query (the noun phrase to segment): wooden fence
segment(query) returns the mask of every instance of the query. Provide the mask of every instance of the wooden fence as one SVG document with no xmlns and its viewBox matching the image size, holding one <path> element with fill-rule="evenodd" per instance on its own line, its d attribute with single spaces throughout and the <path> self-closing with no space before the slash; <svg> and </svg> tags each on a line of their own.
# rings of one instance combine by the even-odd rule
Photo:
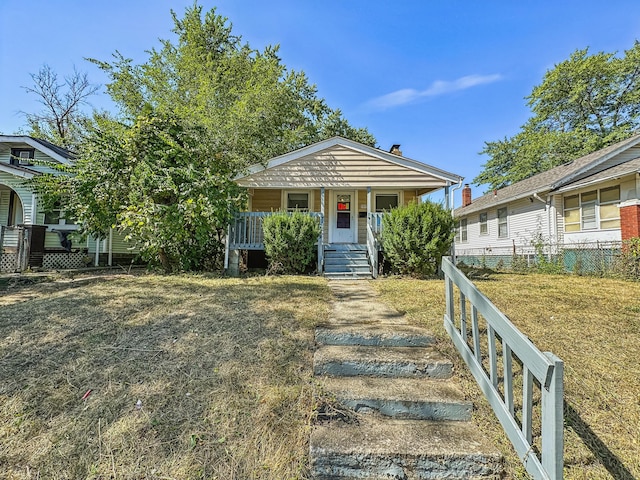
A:
<svg viewBox="0 0 640 480">
<path fill-rule="evenodd" d="M 502 426 L 528 472 L 536 479 L 563 479 L 563 362 L 552 353 L 542 352 L 524 335 L 452 263 L 450 258 L 444 257 L 442 267 L 445 277 L 446 311 L 444 318 L 444 326 L 493 409 Z M 521 399 L 515 399 L 515 393 L 521 393 Z"/>
</svg>

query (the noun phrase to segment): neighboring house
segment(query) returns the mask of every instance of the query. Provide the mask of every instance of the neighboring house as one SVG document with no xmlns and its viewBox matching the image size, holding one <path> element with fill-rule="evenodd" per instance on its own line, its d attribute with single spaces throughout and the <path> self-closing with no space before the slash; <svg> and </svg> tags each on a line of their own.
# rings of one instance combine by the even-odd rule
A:
<svg viewBox="0 0 640 480">
<path fill-rule="evenodd" d="M 131 251 L 118 234 L 113 233 L 105 240 L 91 239 L 78 245 L 71 234 L 79 228 L 72 219 L 65 218 L 63 205 L 57 205 L 53 210 L 45 211 L 38 196 L 27 187 L 26 181 L 44 173 L 56 173 L 46 163 L 72 164 L 76 158 L 73 153 L 44 140 L 26 136 L 0 135 L 0 271 L 13 271 L 27 267 L 66 268 L 82 266 L 90 261 L 95 264 L 113 262 L 114 257 L 131 255 Z"/>
<path fill-rule="evenodd" d="M 469 185 L 462 189 L 462 206 L 453 212 L 458 222 L 455 248 L 457 259 L 474 263 L 481 257 L 506 257 L 512 254 L 536 254 L 535 245 L 552 245 L 551 249 L 590 248 L 605 244 L 619 245 L 622 240 L 639 236 L 638 224 L 640 189 L 640 134 L 628 139 L 501 189 L 490 192 L 479 198 L 472 200 Z"/>
<path fill-rule="evenodd" d="M 235 182 L 249 190 L 248 212 L 239 214 L 231 228 L 228 249 L 231 259 L 231 270 L 237 268 L 239 250 L 263 251 L 261 219 L 272 212 L 302 210 L 322 219 L 322 233 L 318 246 L 319 270 L 323 269 L 325 252 L 343 249 L 368 252 L 368 261 L 373 267 L 373 274 L 377 273 L 378 248 L 375 236 L 379 232 L 382 212 L 413 201 L 419 201 L 422 195 L 444 187 L 447 198 L 451 186 L 462 181 L 460 176 L 403 156 L 397 144 L 388 152 L 339 137 L 334 137 L 272 159 L 265 164 L 251 167 L 246 175 L 239 176 Z"/>
</svg>

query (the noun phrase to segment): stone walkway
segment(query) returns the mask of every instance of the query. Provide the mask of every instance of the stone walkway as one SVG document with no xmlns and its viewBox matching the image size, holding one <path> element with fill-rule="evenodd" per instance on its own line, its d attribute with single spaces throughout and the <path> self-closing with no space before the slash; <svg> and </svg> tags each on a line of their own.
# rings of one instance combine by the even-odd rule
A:
<svg viewBox="0 0 640 480">
<path fill-rule="evenodd" d="M 322 422 L 313 428 L 310 443 L 310 454 L 313 477 L 318 480 L 339 479 L 395 479 L 402 480 L 447 478 L 458 479 L 476 479 L 499 478 L 502 468 L 500 455 L 476 430 L 469 420 L 472 407 L 450 380 L 453 365 L 431 348 L 433 337 L 423 329 L 410 326 L 403 316 L 380 301 L 368 281 L 329 281 L 334 298 L 329 323 L 316 330 L 317 349 L 314 359 L 314 372 L 326 394 L 333 395 L 342 408 L 353 413 Z"/>
</svg>

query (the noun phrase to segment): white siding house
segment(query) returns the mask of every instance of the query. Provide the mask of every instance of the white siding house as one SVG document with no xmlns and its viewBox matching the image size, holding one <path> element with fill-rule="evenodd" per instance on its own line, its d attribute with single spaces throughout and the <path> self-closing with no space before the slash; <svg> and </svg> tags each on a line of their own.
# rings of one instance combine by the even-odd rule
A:
<svg viewBox="0 0 640 480">
<path fill-rule="evenodd" d="M 486 194 L 479 198 L 472 200 L 470 188 L 464 187 L 462 206 L 454 211 L 458 222 L 455 250 L 459 259 L 475 262 L 482 256 L 483 261 L 492 256 L 504 258 L 514 254 L 533 255 L 540 244 L 549 245 L 551 249 L 619 242 L 628 238 L 630 234 L 624 234 L 624 216 L 620 208 L 640 198 L 640 134 L 626 140 L 506 187 Z"/>
</svg>

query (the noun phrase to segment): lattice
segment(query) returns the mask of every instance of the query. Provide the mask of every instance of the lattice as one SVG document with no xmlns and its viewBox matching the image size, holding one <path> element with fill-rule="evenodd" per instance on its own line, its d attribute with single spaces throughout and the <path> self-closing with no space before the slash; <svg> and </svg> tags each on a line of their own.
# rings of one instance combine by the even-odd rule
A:
<svg viewBox="0 0 640 480">
<path fill-rule="evenodd" d="M 18 253 L 0 253 L 0 272 L 13 272 L 17 270 L 18 262 Z"/>
<path fill-rule="evenodd" d="M 51 252 L 44 254 L 43 263 L 43 268 L 44 270 L 80 268 L 85 266 L 84 259 L 86 257 L 86 253 L 82 252 L 73 252 L 69 253 L 65 252 Z"/>
</svg>

